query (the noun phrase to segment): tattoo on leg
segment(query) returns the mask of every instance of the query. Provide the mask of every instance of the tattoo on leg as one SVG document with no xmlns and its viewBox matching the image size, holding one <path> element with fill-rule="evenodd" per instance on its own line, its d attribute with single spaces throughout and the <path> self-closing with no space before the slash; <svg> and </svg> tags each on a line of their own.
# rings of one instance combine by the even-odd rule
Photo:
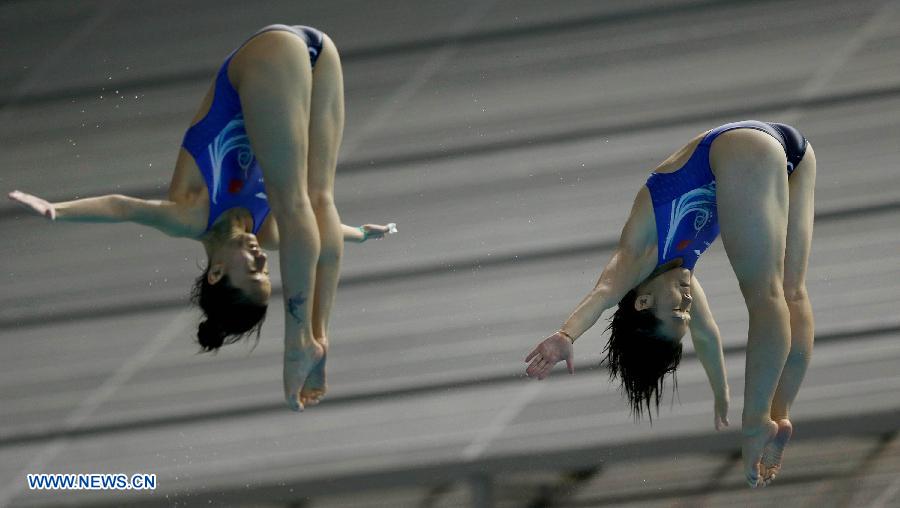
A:
<svg viewBox="0 0 900 508">
<path fill-rule="evenodd" d="M 303 296 L 301 291 L 287 300 L 288 311 L 298 324 L 302 324 L 304 321 L 304 315 L 303 306 L 307 299 L 303 297 Z"/>
</svg>

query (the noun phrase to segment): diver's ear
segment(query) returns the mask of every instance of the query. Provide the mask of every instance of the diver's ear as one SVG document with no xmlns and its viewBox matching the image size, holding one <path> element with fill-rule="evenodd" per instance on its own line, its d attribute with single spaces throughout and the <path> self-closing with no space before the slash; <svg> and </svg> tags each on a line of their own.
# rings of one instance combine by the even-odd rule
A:
<svg viewBox="0 0 900 508">
<path fill-rule="evenodd" d="M 653 294 L 641 294 L 636 297 L 634 306 L 636 311 L 641 311 L 649 309 L 653 307 L 655 300 Z"/>
<path fill-rule="evenodd" d="M 207 280 L 209 284 L 214 285 L 220 281 L 224 277 L 225 273 L 225 268 L 224 263 L 218 262 L 210 265 L 210 267 L 208 271 Z"/>
</svg>

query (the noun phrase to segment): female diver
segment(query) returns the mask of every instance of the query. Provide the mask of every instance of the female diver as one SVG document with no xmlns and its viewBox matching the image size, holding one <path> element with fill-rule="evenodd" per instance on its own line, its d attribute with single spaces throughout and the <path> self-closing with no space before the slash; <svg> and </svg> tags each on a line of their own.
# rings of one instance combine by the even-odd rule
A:
<svg viewBox="0 0 900 508">
<path fill-rule="evenodd" d="M 728 424 L 729 395 L 720 336 L 701 285 L 692 272 L 697 260 L 720 232 L 749 313 L 742 433 L 743 465 L 750 486 L 767 485 L 780 470 L 783 451 L 793 431 L 788 412 L 797 394 L 811 358 L 815 326 L 805 282 L 813 225 L 816 162 L 812 147 L 795 128 L 782 124 L 745 121 L 723 125 L 694 138 L 657 167 L 637 194 L 617 247 L 594 288 L 579 304 L 560 330 L 544 340 L 526 357 L 528 375 L 543 380 L 557 362 L 564 360 L 572 373 L 573 343 L 610 307 L 619 305 L 607 329 L 612 333 L 605 351 L 611 379 L 618 379 L 636 417 L 654 401 L 658 409 L 664 376 L 677 368 L 681 355 L 681 339 L 688 329 L 715 396 L 714 418 L 717 431 Z"/>
<path fill-rule="evenodd" d="M 383 237 L 389 226 L 365 225 L 355 229 L 341 224 L 333 197 L 336 162 L 344 125 L 343 80 L 338 50 L 328 36 L 311 27 L 272 25 L 260 30 L 230 55 L 221 66 L 186 133 L 175 166 L 167 200 L 141 200 L 117 194 L 55 203 L 15 190 L 8 197 L 51 220 L 94 222 L 134 222 L 152 227 L 172 236 L 200 240 L 209 256 L 206 270 L 195 282 L 193 298 L 207 316 L 197 332 L 201 347 L 208 352 L 255 332 L 258 336 L 271 292 L 266 256 L 260 248 L 279 251 L 285 308 L 284 395 L 290 408 L 297 411 L 317 403 L 326 392 L 325 366 L 328 347 L 328 324 L 337 286 L 343 242 Z"/>
</svg>

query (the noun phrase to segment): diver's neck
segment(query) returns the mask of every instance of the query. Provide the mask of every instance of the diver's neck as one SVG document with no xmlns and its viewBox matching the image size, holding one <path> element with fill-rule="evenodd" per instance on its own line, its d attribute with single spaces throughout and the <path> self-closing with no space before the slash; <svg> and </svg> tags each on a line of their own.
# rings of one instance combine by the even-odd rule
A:
<svg viewBox="0 0 900 508">
<path fill-rule="evenodd" d="M 647 280 L 651 279 L 661 274 L 669 271 L 673 269 L 680 268 L 683 263 L 683 258 L 676 258 L 661 265 L 654 269 L 652 273 L 647 277 Z M 688 270 L 682 268 L 680 270 Z"/>
<path fill-rule="evenodd" d="M 251 215 L 248 211 L 241 208 L 232 208 L 219 216 L 211 228 L 201 239 L 208 256 L 231 238 L 241 233 L 251 233 L 253 228 L 253 219 Z"/>
</svg>

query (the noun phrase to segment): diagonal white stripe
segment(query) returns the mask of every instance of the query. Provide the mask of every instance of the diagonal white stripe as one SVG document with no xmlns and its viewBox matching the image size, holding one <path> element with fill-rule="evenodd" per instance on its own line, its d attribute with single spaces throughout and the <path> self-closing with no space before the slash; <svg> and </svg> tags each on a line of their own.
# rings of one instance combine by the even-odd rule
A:
<svg viewBox="0 0 900 508">
<path fill-rule="evenodd" d="M 870 508 L 885 508 L 889 506 L 897 506 L 892 504 L 891 505 L 887 504 L 892 501 L 900 501 L 896 497 L 900 491 L 900 477 L 897 477 L 887 488 L 883 493 L 870 504 Z"/>
<path fill-rule="evenodd" d="M 138 352 L 119 367 L 115 372 L 93 391 L 64 419 L 60 430 L 64 432 L 77 429 L 85 421 L 105 402 L 111 398 L 117 390 L 127 382 L 176 337 L 182 335 L 193 319 L 192 313 L 184 310 L 174 319 L 155 337 L 146 343 Z M 44 467 L 58 455 L 68 444 L 68 438 L 61 437 L 53 440 L 38 451 L 22 471 L 11 483 L 0 490 L 0 506 L 6 506 L 26 487 L 26 475 L 30 473 L 42 473 Z"/>
<path fill-rule="evenodd" d="M 377 130 L 399 110 L 442 68 L 445 63 L 458 53 L 459 47 L 449 43 L 436 50 L 428 60 L 400 87 L 383 102 L 379 108 L 375 110 L 355 133 L 352 139 L 344 141 L 343 148 L 346 158 L 350 158 L 367 136 Z M 498 0 L 485 0 L 474 4 L 467 13 L 458 20 L 450 29 L 450 35 L 462 35 L 470 31 L 479 20 L 496 4 Z"/>
<path fill-rule="evenodd" d="M 845 44 L 836 51 L 830 54 L 830 56 L 799 92 L 798 99 L 803 100 L 809 99 L 819 94 L 847 62 L 867 44 L 879 31 L 890 23 L 898 4 L 893 0 L 888 0 L 864 25 L 849 38 Z M 795 105 L 787 111 L 784 116 L 786 123 L 795 122 L 801 115 L 801 109 Z"/>
<path fill-rule="evenodd" d="M 57 46 L 55 50 L 46 57 L 32 70 L 12 92 L 9 100 L 5 106 L 0 112 L 0 124 L 6 124 L 10 122 L 16 102 L 29 93 L 37 85 L 46 81 L 50 71 L 59 65 L 60 61 L 67 57 L 72 49 L 83 40 L 88 37 L 111 16 L 119 2 L 115 0 L 101 4 L 102 6 L 88 19 Z"/>
<path fill-rule="evenodd" d="M 547 384 L 538 382 L 530 382 L 511 401 L 497 416 L 491 424 L 486 427 L 476 435 L 475 439 L 462 451 L 462 457 L 467 460 L 475 460 L 486 450 L 489 445 L 542 390 L 542 388 Z"/>
</svg>

